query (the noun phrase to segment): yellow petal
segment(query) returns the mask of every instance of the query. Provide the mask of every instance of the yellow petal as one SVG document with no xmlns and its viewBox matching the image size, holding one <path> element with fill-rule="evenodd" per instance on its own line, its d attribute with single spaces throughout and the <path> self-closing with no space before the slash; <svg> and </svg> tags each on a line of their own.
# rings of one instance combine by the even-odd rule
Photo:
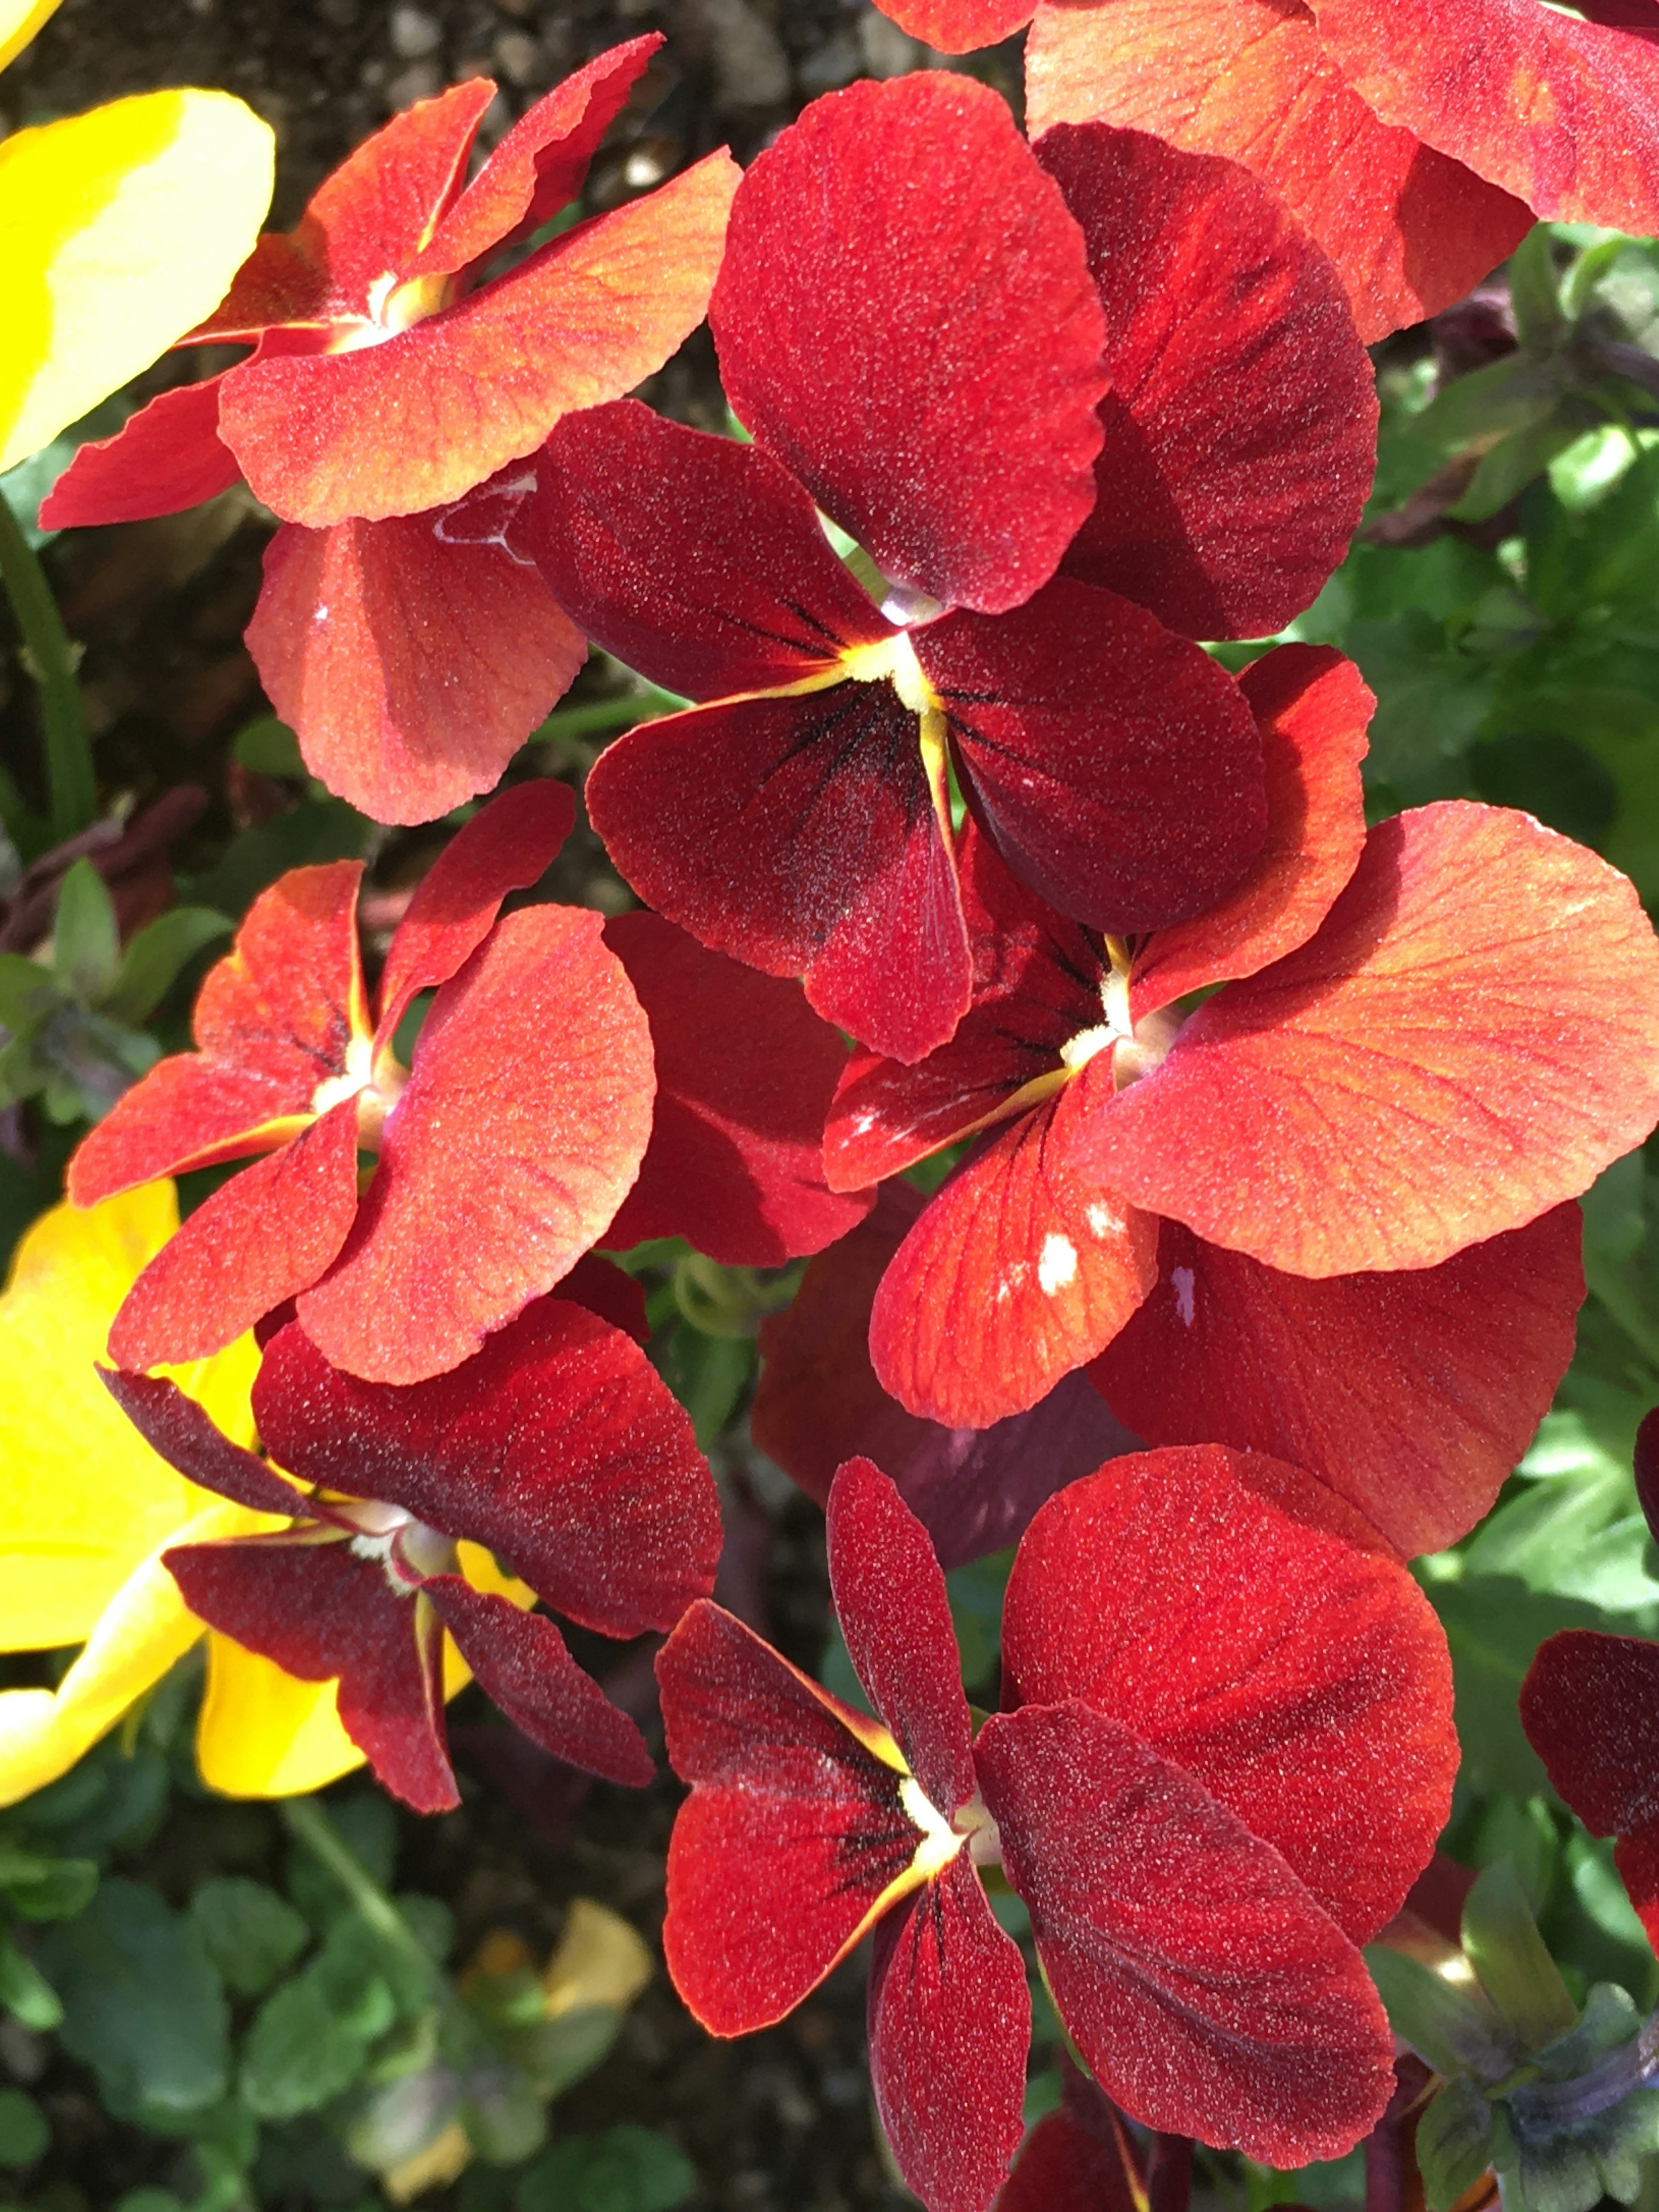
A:
<svg viewBox="0 0 1659 2212">
<path fill-rule="evenodd" d="M 201 1777 L 210 1788 L 232 1797 L 271 1797 L 313 1792 L 364 1763 L 363 1755 L 341 1727 L 336 1707 L 336 1681 L 301 1681 L 224 1636 L 214 1632 L 209 1639 L 207 1685 L 198 1729 L 197 1755 Z"/>
<path fill-rule="evenodd" d="M 633 1926 L 617 1914 L 591 1899 L 578 1897 L 572 1903 L 562 1938 L 544 1975 L 546 2016 L 552 2020 L 579 2010 L 601 2009 L 624 2012 L 647 1984 L 654 1969 L 652 1954 Z"/>
<path fill-rule="evenodd" d="M 225 93 L 187 89 L 138 95 L 0 140 L 0 472 L 27 456 L 142 370 L 216 307 L 254 243 L 271 193 L 275 144 L 270 129 L 241 101 Z"/>
<path fill-rule="evenodd" d="M 459 2177 L 472 2157 L 472 2146 L 460 2121 L 453 2119 L 445 2130 L 423 2149 L 379 2175 L 382 2189 L 394 2204 L 402 2204 L 432 2189 L 446 2186 Z"/>
<path fill-rule="evenodd" d="M 11 1804 L 61 1775 L 180 1658 L 203 1632 L 201 1622 L 187 1612 L 173 1577 L 161 1562 L 161 1550 L 175 1541 L 209 1541 L 281 1525 L 239 1506 L 217 1504 L 167 1536 L 157 1551 L 140 1563 L 103 1609 L 94 1632 L 54 1693 L 33 1689 L 0 1693 L 0 1806 Z"/>
<path fill-rule="evenodd" d="M 60 3 L 60 0 L 0 0 L 0 68 L 3 68 L 33 37 Z"/>
<path fill-rule="evenodd" d="M 178 1224 L 174 1188 L 161 1182 L 81 1212 L 63 1204 L 40 1218 L 21 1239 L 9 1284 L 0 1297 L 0 1650 L 50 1649 L 82 1640 L 134 1569 L 210 1502 L 144 1443 L 97 1377 L 109 1324 L 132 1281 Z M 251 1335 L 208 1361 L 172 1372 L 239 1443 L 253 1440 L 248 1394 L 258 1359 Z"/>
</svg>

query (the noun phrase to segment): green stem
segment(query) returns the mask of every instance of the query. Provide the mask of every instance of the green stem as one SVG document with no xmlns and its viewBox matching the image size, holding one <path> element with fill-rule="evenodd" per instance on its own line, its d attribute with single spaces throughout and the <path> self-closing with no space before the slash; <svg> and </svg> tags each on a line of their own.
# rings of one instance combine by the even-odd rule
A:
<svg viewBox="0 0 1659 2212">
<path fill-rule="evenodd" d="M 301 1796 L 283 1800 L 278 1806 L 279 1815 L 292 1834 L 344 1888 L 363 1921 L 416 1968 L 427 1982 L 435 1987 L 439 1976 L 434 1961 L 393 1902 L 339 1834 L 322 1804 L 315 1798 Z"/>
<path fill-rule="evenodd" d="M 64 842 L 88 828 L 97 817 L 97 788 L 90 743 L 76 668 L 76 656 L 42 568 L 8 501 L 0 495 L 0 576 L 21 631 L 31 672 L 40 687 L 50 819 L 54 840 Z"/>
<path fill-rule="evenodd" d="M 652 686 L 625 696 L 562 710 L 550 716 L 533 734 L 538 742 L 568 737 L 574 738 L 628 727 L 641 720 L 678 712 L 688 703 L 683 697 Z"/>
</svg>

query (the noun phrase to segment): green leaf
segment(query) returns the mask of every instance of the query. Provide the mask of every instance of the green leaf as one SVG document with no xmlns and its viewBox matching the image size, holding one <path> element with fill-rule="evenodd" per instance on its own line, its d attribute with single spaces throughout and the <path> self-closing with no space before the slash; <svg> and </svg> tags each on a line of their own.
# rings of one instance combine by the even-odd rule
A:
<svg viewBox="0 0 1659 2212">
<path fill-rule="evenodd" d="M 191 1899 L 190 1911 L 210 1959 L 230 1990 L 249 1996 L 263 1992 L 292 1963 L 310 1940 L 311 1930 L 303 1917 L 274 1890 L 245 1877 L 224 1877 L 204 1882 Z"/>
<path fill-rule="evenodd" d="M 597 2134 L 569 2136 L 556 2143 L 520 2179 L 513 2200 L 516 2212 L 672 2212 L 696 2191 L 696 2172 L 681 2149 L 656 2130 L 625 2123 Z"/>
<path fill-rule="evenodd" d="M 119 933 L 113 902 L 106 884 L 88 860 L 78 859 L 65 873 L 59 890 L 52 944 L 52 967 L 58 979 L 89 1007 L 98 1006 L 113 988 L 120 965 Z"/>
<path fill-rule="evenodd" d="M 1467 522 L 1488 520 L 1516 497 L 1578 439 L 1583 422 L 1564 411 L 1528 426 L 1506 437 L 1481 457 L 1470 483 L 1455 507 L 1447 511 L 1451 520 Z"/>
<path fill-rule="evenodd" d="M 1459 2075 L 1450 2080 L 1419 2118 L 1414 2148 L 1423 2179 L 1429 2212 L 1449 2212 L 1458 2198 L 1486 2172 L 1492 2161 L 1492 2107 L 1468 2077 Z"/>
<path fill-rule="evenodd" d="M 0 2005 L 25 2027 L 39 2033 L 54 2031 L 61 2023 L 64 2010 L 55 1991 L 7 1934 L 0 1930 Z"/>
<path fill-rule="evenodd" d="M 0 2167 L 21 2169 L 36 2163 L 50 2146 L 52 2131 L 37 2102 L 21 2089 L 0 2089 Z"/>
<path fill-rule="evenodd" d="M 46 1856 L 0 1845 L 0 1887 L 20 1917 L 37 1923 L 70 1918 L 84 1911 L 98 1886 L 99 1869 L 91 1859 Z"/>
<path fill-rule="evenodd" d="M 323 2106 L 352 2085 L 362 2070 L 371 2039 L 392 2022 L 391 1996 L 380 1984 L 380 2002 L 376 2008 L 360 1989 L 352 2008 L 342 2013 L 324 1979 L 312 1970 L 281 1985 L 262 2005 L 249 2030 L 239 2076 L 240 2093 L 249 2107 L 262 2119 L 286 2120 Z"/>
<path fill-rule="evenodd" d="M 1642 2025 L 1641 2016 L 1627 1991 L 1617 1985 L 1601 1982 L 1592 1988 L 1577 2024 L 1534 2056 L 1540 2076 L 1549 2081 L 1567 2081 L 1589 2072 L 1597 2061 L 1636 2038 Z"/>
<path fill-rule="evenodd" d="M 291 867 L 363 856 L 375 825 L 340 799 L 306 802 L 235 836 L 213 868 L 189 883 L 190 902 L 234 916 L 240 916 L 260 892 Z"/>
<path fill-rule="evenodd" d="M 51 972 L 34 961 L 17 953 L 0 953 L 0 1026 L 17 1034 L 59 1001 L 61 995 Z"/>
<path fill-rule="evenodd" d="M 1565 319 L 1552 250 L 1551 233 L 1547 226 L 1538 224 L 1527 234 L 1510 258 L 1508 271 L 1510 298 L 1519 334 L 1523 343 L 1547 343 L 1565 330 Z"/>
<path fill-rule="evenodd" d="M 233 924 L 224 916 L 204 908 L 186 907 L 170 909 L 137 932 L 126 949 L 114 988 L 100 1009 L 112 1019 L 134 1026 L 144 1023 L 185 964 L 202 947 L 229 933 Z"/>
<path fill-rule="evenodd" d="M 1553 363 L 1522 351 L 1444 385 L 1431 402 L 1416 417 L 1412 428 L 1416 440 L 1431 442 L 1448 454 L 1462 449 L 1477 441 L 1490 440 L 1527 428 L 1552 412 L 1562 389 L 1562 372 Z"/>
<path fill-rule="evenodd" d="M 533 2085 L 514 2067 L 502 2065 L 479 2069 L 464 2081 L 459 2114 L 468 2137 L 480 2158 L 495 2164 L 516 2164 L 534 2155 L 547 2138 L 546 2102 Z"/>
<path fill-rule="evenodd" d="M 1491 2002 L 1528 2051 L 1536 2051 L 1576 2026 L 1578 2012 L 1542 1939 L 1513 1865 L 1505 1860 L 1482 1870 L 1465 1902 L 1462 1921 L 1462 1946 Z"/>
<path fill-rule="evenodd" d="M 1519 1692 L 1540 1643 L 1557 1631 L 1571 1627 L 1606 1628 L 1609 1618 L 1596 1607 L 1551 1595 L 1536 1595 L 1521 1579 L 1507 1575 L 1428 1582 L 1425 1590 L 1445 1629 L 1453 1659 L 1456 1697 L 1455 1725 L 1463 1753 L 1462 1778 L 1468 1786 L 1524 1799 L 1551 1793 L 1545 1769 L 1521 1729 L 1517 1709 Z"/>
<path fill-rule="evenodd" d="M 1513 2069 L 1515 2058 L 1498 2021 L 1474 1992 L 1460 1988 L 1417 1959 L 1382 1942 L 1365 1946 L 1364 1957 L 1395 2030 L 1437 2072 L 1449 2075 L 1469 2073 L 1486 2081 L 1500 2080 Z"/>
<path fill-rule="evenodd" d="M 60 2033 L 64 2047 L 95 2071 L 108 2102 L 118 2112 L 141 2101 L 185 2112 L 211 2105 L 224 2094 L 228 2075 L 228 2015 L 222 1989 L 196 1929 L 144 1884 L 109 1878 L 79 1918 L 49 1929 L 40 1942 L 40 1966 L 59 1994 L 65 2013 Z"/>
<path fill-rule="evenodd" d="M 275 716 L 265 716 L 248 725 L 238 732 L 232 744 L 233 756 L 241 768 L 276 778 L 302 778 L 307 775 L 296 733 Z"/>
</svg>

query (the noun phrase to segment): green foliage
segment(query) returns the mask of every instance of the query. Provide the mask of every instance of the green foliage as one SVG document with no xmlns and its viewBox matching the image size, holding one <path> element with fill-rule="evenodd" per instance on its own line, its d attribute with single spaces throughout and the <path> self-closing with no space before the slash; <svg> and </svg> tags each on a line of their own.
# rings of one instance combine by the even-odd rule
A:
<svg viewBox="0 0 1659 2212">
<path fill-rule="evenodd" d="M 659 2133 L 639 2126 L 620 2125 L 596 2135 L 566 2137 L 544 2154 L 519 2180 L 512 2199 L 515 2212 L 672 2212 L 695 2191 L 696 2171 L 680 2150 Z"/>
<path fill-rule="evenodd" d="M 311 1932 L 303 1917 L 274 1891 L 245 1877 L 224 1877 L 206 1881 L 193 1894 L 189 1910 L 209 1956 L 228 1989 L 238 1996 L 259 1995 L 293 1962 L 309 1941 Z"/>
</svg>

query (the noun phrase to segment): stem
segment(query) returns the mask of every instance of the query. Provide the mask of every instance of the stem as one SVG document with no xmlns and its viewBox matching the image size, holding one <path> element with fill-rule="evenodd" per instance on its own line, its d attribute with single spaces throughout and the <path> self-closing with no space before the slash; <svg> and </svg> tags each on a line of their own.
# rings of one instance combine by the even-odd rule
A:
<svg viewBox="0 0 1659 2212">
<path fill-rule="evenodd" d="M 1153 2136 L 1149 2151 L 1146 2178 L 1148 2212 L 1187 2212 L 1190 2197 L 1194 2145 L 1191 2137 L 1159 2132 Z"/>
<path fill-rule="evenodd" d="M 534 741 L 540 742 L 568 737 L 574 738 L 631 726 L 641 720 L 678 712 L 687 702 L 679 696 L 651 686 L 623 696 L 568 708 L 550 716 L 533 733 Z"/>
<path fill-rule="evenodd" d="M 324 1807 L 317 1798 L 301 1796 L 281 1801 L 278 1814 L 292 1835 L 329 1871 L 346 1891 L 362 1919 L 435 1988 L 439 1970 L 393 1902 L 338 1833 Z"/>
<path fill-rule="evenodd" d="M 50 820 L 54 841 L 62 843 L 86 830 L 97 816 L 97 789 L 90 744 L 75 665 L 75 654 L 40 563 L 5 498 L 0 495 L 0 576 L 21 634 L 30 671 L 40 688 Z"/>
<path fill-rule="evenodd" d="M 1587 2074 L 1562 2083 L 1534 2082 L 1512 2093 L 1508 2101 L 1520 2133 L 1528 2139 L 1539 2139 L 1581 2124 L 1616 2106 L 1636 2089 L 1653 2087 L 1659 2074 L 1659 2012 L 1649 2017 L 1635 2039 L 1614 2049 Z"/>
</svg>

